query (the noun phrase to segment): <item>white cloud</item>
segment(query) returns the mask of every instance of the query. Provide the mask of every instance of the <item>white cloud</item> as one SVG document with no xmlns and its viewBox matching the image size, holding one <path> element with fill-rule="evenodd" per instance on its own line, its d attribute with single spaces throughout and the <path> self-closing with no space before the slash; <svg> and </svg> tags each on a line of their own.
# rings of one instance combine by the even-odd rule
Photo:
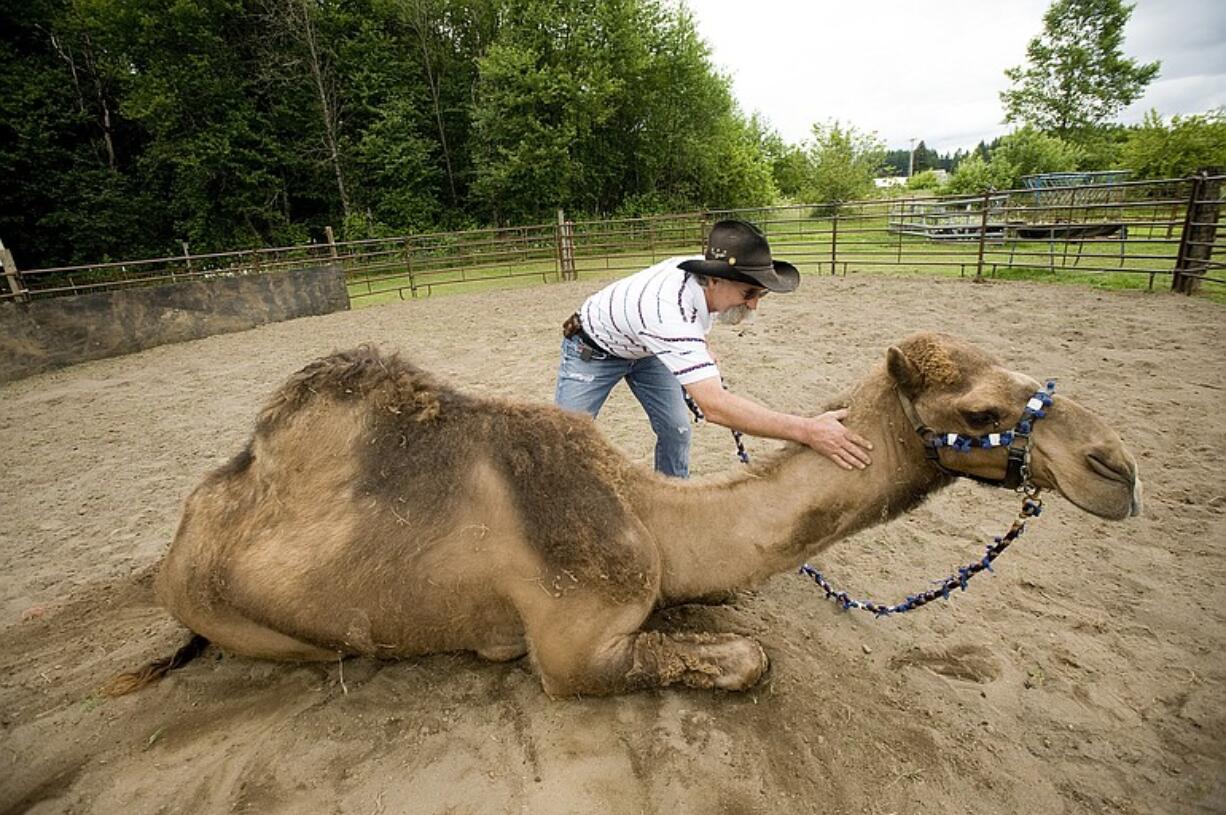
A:
<svg viewBox="0 0 1226 815">
<path fill-rule="evenodd" d="M 732 77 L 734 93 L 746 113 L 759 112 L 791 143 L 807 138 L 812 123 L 834 119 L 876 132 L 892 147 L 905 147 L 913 136 L 942 151 L 976 144 L 1007 131 L 998 94 L 1009 86 L 1003 70 L 1024 63 L 1027 42 L 1040 32 L 1048 0 L 988 2 L 981 0 L 935 0 L 925 3 L 884 0 L 860 3 L 781 0 L 687 0 L 701 35 L 711 47 L 713 62 Z M 1162 73 L 1143 98 L 1120 115 L 1124 122 L 1139 121 L 1147 109 L 1156 108 L 1164 115 L 1199 113 L 1226 102 L 1226 4 L 1218 0 L 1139 0 L 1126 32 L 1123 52 L 1141 61 L 1162 60 Z"/>
</svg>

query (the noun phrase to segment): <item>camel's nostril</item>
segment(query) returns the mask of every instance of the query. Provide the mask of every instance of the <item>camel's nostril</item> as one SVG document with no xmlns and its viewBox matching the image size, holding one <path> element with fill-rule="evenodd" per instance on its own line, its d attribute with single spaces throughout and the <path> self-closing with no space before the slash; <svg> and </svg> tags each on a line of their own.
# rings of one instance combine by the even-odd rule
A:
<svg viewBox="0 0 1226 815">
<path fill-rule="evenodd" d="M 1127 459 L 1112 455 L 1104 451 L 1094 450 L 1086 454 L 1087 462 L 1090 468 L 1104 478 L 1121 482 L 1132 486 L 1136 479 L 1134 468 Z"/>
</svg>

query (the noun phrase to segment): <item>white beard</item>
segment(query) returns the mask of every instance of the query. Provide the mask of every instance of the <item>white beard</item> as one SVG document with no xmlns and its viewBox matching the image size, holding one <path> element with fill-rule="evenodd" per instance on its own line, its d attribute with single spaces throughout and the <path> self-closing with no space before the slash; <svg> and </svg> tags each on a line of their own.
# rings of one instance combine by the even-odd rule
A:
<svg viewBox="0 0 1226 815">
<path fill-rule="evenodd" d="M 734 326 L 752 318 L 753 311 L 747 305 L 743 303 L 718 313 L 717 320 L 719 324 Z"/>
</svg>

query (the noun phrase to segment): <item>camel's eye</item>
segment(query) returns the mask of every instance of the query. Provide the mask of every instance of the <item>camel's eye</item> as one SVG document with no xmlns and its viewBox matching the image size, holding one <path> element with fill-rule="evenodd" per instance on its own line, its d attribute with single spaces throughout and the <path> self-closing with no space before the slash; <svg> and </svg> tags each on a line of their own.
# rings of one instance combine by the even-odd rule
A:
<svg viewBox="0 0 1226 815">
<path fill-rule="evenodd" d="M 999 426 L 999 416 L 994 410 L 984 410 L 982 411 L 968 411 L 964 413 L 964 418 L 971 427 L 980 429 Z"/>
</svg>

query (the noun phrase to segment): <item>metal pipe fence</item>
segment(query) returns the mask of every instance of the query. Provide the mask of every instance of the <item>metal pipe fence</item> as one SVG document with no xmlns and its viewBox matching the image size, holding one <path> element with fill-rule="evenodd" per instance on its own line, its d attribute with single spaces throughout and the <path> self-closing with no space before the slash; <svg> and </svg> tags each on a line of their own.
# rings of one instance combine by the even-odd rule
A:
<svg viewBox="0 0 1226 815">
<path fill-rule="evenodd" d="M 1172 289 L 1187 292 L 1226 285 L 1226 241 L 1219 228 L 1223 176 L 1204 173 L 1188 178 L 990 191 L 978 195 L 902 197 L 835 203 L 715 210 L 623 219 L 569 220 L 560 212 L 556 223 L 335 241 L 329 227 L 326 242 L 231 252 L 188 254 L 155 258 L 18 271 L 11 253 L 0 244 L 0 260 L 7 285 L 0 300 L 24 300 L 222 277 L 269 273 L 335 263 L 345 272 L 351 300 L 358 303 L 426 296 L 449 287 L 484 287 L 604 276 L 635 271 L 674 255 L 700 254 L 711 225 L 722 217 L 754 221 L 770 237 L 773 253 L 812 273 L 847 274 L 849 270 L 941 271 L 980 276 L 1020 273 L 1030 276 L 1110 275 L 1150 289 L 1168 277 Z"/>
</svg>

